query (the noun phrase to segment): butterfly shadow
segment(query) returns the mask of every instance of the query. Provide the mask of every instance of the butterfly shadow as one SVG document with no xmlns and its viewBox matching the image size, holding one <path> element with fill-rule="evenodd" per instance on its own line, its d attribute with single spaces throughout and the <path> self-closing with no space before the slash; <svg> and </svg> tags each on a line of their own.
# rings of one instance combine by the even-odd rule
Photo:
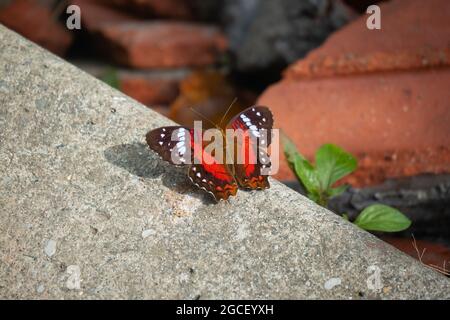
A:
<svg viewBox="0 0 450 320">
<path fill-rule="evenodd" d="M 164 161 L 157 155 L 150 150 L 146 144 L 136 142 L 134 143 L 117 145 L 107 148 L 104 152 L 104 156 L 109 163 L 122 168 L 126 170 L 130 173 L 143 179 L 155 179 L 160 177 L 164 186 L 180 194 L 188 194 L 202 201 L 206 205 L 211 205 L 216 203 L 212 196 L 204 193 L 200 190 L 194 187 L 187 176 L 185 167 L 176 167 Z"/>
</svg>

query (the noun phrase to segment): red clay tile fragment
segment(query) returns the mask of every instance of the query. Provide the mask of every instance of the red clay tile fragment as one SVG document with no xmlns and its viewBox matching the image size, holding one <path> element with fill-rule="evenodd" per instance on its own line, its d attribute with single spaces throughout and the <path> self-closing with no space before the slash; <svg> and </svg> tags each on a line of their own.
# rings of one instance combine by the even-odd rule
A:
<svg viewBox="0 0 450 320">
<path fill-rule="evenodd" d="M 13 0 L 8 4 L 0 7 L 0 23 L 24 36 L 25 37 L 54 53 L 63 56 L 72 43 L 72 33 L 57 21 L 57 17 L 55 17 L 49 7 L 40 4 L 36 1 L 26 0 Z"/>
<path fill-rule="evenodd" d="M 216 27 L 184 22 L 157 21 L 111 24 L 103 27 L 100 32 L 105 49 L 111 56 L 115 62 L 134 68 L 169 68 L 189 66 L 203 66 L 213 64 L 224 51 L 227 46 L 226 38 Z"/>
<path fill-rule="evenodd" d="M 450 66 L 450 0 L 394 0 L 380 4 L 381 14 L 381 30 L 370 30 L 365 26 L 368 15 L 364 15 L 331 35 L 323 45 L 309 54 L 306 58 L 298 61 L 288 68 L 285 77 L 292 79 L 299 79 L 380 71 L 404 70 L 417 69 L 425 67 Z"/>
</svg>

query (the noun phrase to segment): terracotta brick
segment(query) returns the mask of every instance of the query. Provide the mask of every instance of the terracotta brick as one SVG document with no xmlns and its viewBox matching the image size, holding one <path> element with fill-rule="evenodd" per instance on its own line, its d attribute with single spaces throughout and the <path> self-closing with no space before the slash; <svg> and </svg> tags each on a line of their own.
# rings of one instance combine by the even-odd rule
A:
<svg viewBox="0 0 450 320">
<path fill-rule="evenodd" d="M 179 86 L 180 80 L 161 77 L 149 77 L 129 74 L 120 77 L 120 90 L 131 97 L 144 104 L 149 106 L 158 105 L 168 105 L 174 101 L 177 97 L 179 92 Z"/>
<path fill-rule="evenodd" d="M 188 19 L 192 19 L 192 11 L 188 1 L 184 0 L 115 0 L 102 0 L 109 4 L 113 4 L 123 8 L 131 9 L 139 13 L 144 16 L 148 16 L 166 18 Z"/>
<path fill-rule="evenodd" d="M 450 65 L 450 49 L 449 45 L 450 33 L 450 0 L 393 0 L 380 5 L 381 11 L 381 30 L 369 30 L 366 26 L 367 15 L 363 15 L 358 19 L 331 35 L 323 45 L 309 54 L 305 59 L 300 60 L 288 68 L 285 77 L 297 79 L 379 71 L 404 70 L 427 67 L 446 66 Z"/>
<path fill-rule="evenodd" d="M 14 0 L 9 5 L 0 7 L 0 23 L 17 32 L 32 41 L 40 45 L 54 53 L 63 56 L 72 43 L 72 34 L 61 24 L 57 21 L 57 17 L 53 16 L 50 8 L 42 5 L 36 1 L 26 0 Z"/>
<path fill-rule="evenodd" d="M 70 3 L 79 6 L 81 11 L 82 17 L 82 26 L 91 32 L 98 31 L 101 27 L 109 24 L 113 24 L 136 21 L 140 21 L 137 18 L 127 13 L 115 8 L 109 6 L 101 0 L 71 0 Z"/>
<path fill-rule="evenodd" d="M 180 93 L 176 100 L 171 104 L 169 117 L 176 122 L 189 127 L 193 127 L 195 120 L 203 120 L 203 128 L 208 128 L 215 127 L 197 114 L 199 113 L 214 123 L 218 124 L 228 108 L 235 98 L 238 98 L 229 111 L 228 116 L 224 119 L 222 124 L 227 122 L 233 114 L 238 113 L 242 108 L 241 102 L 245 102 L 230 83 L 225 74 L 216 70 L 196 70 L 180 83 Z M 193 107 L 197 112 L 191 111 Z"/>
<path fill-rule="evenodd" d="M 168 68 L 190 66 L 202 66 L 212 64 L 217 60 L 219 54 L 226 50 L 226 39 L 216 27 L 190 23 L 163 21 L 152 21 L 148 22 L 112 24 L 102 27 L 100 33 L 103 40 L 104 49 L 117 63 L 136 68 Z"/>
<path fill-rule="evenodd" d="M 420 240 L 416 240 L 416 245 L 419 252 L 418 254 L 416 250 L 413 243 L 413 239 L 397 238 L 387 237 L 383 237 L 383 240 L 389 243 L 398 249 L 409 255 L 414 258 L 419 259 L 419 254 L 422 254 L 423 250 L 425 249 L 424 253 L 422 257 L 422 262 L 427 265 L 443 268 L 443 266 L 446 266 L 446 271 L 450 272 L 450 249 L 447 247 L 440 244 L 434 243 L 427 241 Z"/>
<path fill-rule="evenodd" d="M 191 74 L 191 70 L 187 69 L 148 70 L 131 70 L 123 68 L 115 68 L 111 70 L 111 66 L 101 61 L 81 59 L 69 61 L 73 64 L 97 78 L 101 79 L 113 71 L 117 79 L 121 91 L 138 101 L 148 106 L 152 107 L 162 105 L 166 107 L 174 101 L 178 96 L 180 83 Z"/>
<path fill-rule="evenodd" d="M 380 182 L 388 177 L 407 176 L 423 173 L 435 173 L 450 172 L 450 91 L 448 87 L 450 80 L 450 69 L 428 69 L 430 70 L 395 73 L 378 73 L 346 77 L 297 81 L 285 80 L 270 87 L 259 99 L 258 103 L 269 106 L 274 113 L 275 127 L 280 127 L 293 139 L 302 153 L 311 158 L 318 147 L 324 143 L 334 143 L 357 155 L 360 160 L 360 168 L 349 180 L 355 185 L 366 185 Z M 282 158 L 280 172 L 277 177 L 281 179 L 290 179 L 295 178 Z"/>
</svg>

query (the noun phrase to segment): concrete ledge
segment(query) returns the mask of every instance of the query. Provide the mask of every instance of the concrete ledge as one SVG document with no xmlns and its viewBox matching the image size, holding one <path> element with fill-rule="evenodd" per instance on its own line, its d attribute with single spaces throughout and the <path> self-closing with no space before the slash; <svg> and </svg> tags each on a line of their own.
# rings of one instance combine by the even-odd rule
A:
<svg viewBox="0 0 450 320">
<path fill-rule="evenodd" d="M 171 123 L 167 119 L 114 90 L 0 25 L 0 298 L 90 298 L 180 298 L 184 299 L 235 298 L 335 298 L 353 299 L 366 298 L 450 298 L 450 281 L 366 232 L 362 231 L 274 180 L 269 191 L 241 192 L 229 202 L 212 203 L 208 196 L 192 188 L 184 173 L 160 161 L 145 147 L 144 136 L 148 129 Z M 375 278 L 371 266 L 378 266 L 381 277 L 381 290 L 371 290 L 367 283 Z"/>
</svg>

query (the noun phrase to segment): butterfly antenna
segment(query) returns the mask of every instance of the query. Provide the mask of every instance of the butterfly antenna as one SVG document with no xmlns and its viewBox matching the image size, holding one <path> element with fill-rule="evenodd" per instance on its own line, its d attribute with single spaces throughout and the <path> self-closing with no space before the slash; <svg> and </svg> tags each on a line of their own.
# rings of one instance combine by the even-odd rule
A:
<svg viewBox="0 0 450 320">
<path fill-rule="evenodd" d="M 217 128 L 218 126 L 212 121 L 205 116 L 201 114 L 201 113 L 194 109 L 195 108 L 190 107 L 191 110 L 196 114 L 202 118 L 207 121 L 215 127 Z"/>
<path fill-rule="evenodd" d="M 221 119 L 218 126 L 220 127 L 223 121 L 227 115 L 233 105 L 237 100 L 237 97 L 235 97 L 231 104 L 229 106 L 224 114 Z"/>
</svg>

